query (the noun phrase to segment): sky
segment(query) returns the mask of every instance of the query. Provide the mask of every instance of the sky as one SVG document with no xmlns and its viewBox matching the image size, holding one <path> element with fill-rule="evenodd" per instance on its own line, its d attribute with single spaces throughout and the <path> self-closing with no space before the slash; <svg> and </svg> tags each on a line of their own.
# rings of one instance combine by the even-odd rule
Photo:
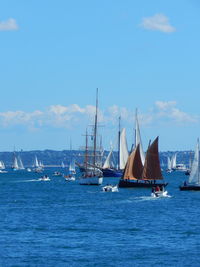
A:
<svg viewBox="0 0 200 267">
<path fill-rule="evenodd" d="M 128 147 L 134 142 L 135 112 L 137 107 L 143 145 L 145 151 L 150 139 L 159 136 L 159 151 L 188 150 L 193 149 L 200 134 L 200 55 L 199 51 L 200 43 L 200 4 L 198 0 L 170 0 L 166 1 L 154 0 L 122 0 L 76 0 L 72 1 L 64 0 L 1 0 L 0 7 L 0 89 L 1 94 L 0 117 L 0 151 L 47 149 L 61 150 L 70 148 L 70 139 L 74 150 L 84 145 L 84 134 L 87 127 L 89 132 L 93 122 L 95 109 L 96 87 L 99 91 L 99 133 L 102 137 L 104 149 L 109 149 L 111 142 L 114 147 L 117 143 L 118 117 L 121 116 L 121 126 L 126 128 Z"/>
</svg>

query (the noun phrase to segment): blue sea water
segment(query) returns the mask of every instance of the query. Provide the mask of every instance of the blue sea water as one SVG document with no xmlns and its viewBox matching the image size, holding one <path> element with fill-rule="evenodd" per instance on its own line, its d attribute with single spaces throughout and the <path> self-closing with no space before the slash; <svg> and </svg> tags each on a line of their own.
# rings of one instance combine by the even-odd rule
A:
<svg viewBox="0 0 200 267">
<path fill-rule="evenodd" d="M 56 169 L 49 169 L 44 172 L 51 177 L 51 181 L 38 181 L 39 174 L 24 172 L 11 172 L 4 174 L 0 173 L 0 266 L 11 266 L 16 267 L 31 266 L 104 266 L 108 267 L 123 266 L 200 266 L 199 260 L 200 242 L 200 192 L 189 192 L 179 191 L 178 186 L 187 178 L 184 173 L 176 172 L 164 175 L 169 183 L 167 190 L 172 197 L 156 199 L 150 197 L 150 189 L 119 189 L 119 192 L 111 193 L 103 193 L 100 186 L 82 186 L 75 182 L 67 182 L 61 177 L 53 177 L 52 174 Z M 104 183 L 117 183 L 119 178 L 105 178 Z"/>
</svg>

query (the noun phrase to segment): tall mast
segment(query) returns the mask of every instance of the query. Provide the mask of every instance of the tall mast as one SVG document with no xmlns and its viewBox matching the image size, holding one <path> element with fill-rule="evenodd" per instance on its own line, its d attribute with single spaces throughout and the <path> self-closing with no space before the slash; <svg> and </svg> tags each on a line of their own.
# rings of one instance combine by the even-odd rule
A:
<svg viewBox="0 0 200 267">
<path fill-rule="evenodd" d="M 120 167 L 120 141 L 121 127 L 121 117 L 120 115 L 118 119 L 119 119 L 118 137 L 118 170 Z"/>
<path fill-rule="evenodd" d="M 95 118 L 94 133 L 94 151 L 93 164 L 95 167 L 96 163 L 96 151 L 97 135 L 97 120 L 98 104 L 98 89 L 97 87 L 96 94 L 96 109 Z"/>
</svg>

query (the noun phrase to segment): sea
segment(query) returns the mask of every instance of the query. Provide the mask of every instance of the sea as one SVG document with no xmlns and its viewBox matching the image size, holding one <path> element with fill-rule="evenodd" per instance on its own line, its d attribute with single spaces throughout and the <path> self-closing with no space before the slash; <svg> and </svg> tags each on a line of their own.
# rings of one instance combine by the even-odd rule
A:
<svg viewBox="0 0 200 267">
<path fill-rule="evenodd" d="M 179 187 L 187 177 L 183 172 L 163 173 L 168 185 L 166 189 L 171 197 L 165 198 L 151 198 L 151 189 L 127 189 L 119 188 L 119 192 L 101 192 L 101 186 L 87 186 L 79 185 L 78 180 L 74 182 L 68 182 L 62 177 L 53 176 L 54 171 L 64 171 L 60 169 L 50 168 L 43 171 L 50 177 L 51 181 L 39 181 L 41 174 L 23 171 L 10 171 L 6 173 L 0 173 L 0 266 L 5 267 L 36 267 L 52 267 L 68 266 L 75 267 L 96 266 L 100 267 L 153 266 L 200 266 L 199 256 L 200 250 L 200 192 L 186 191 L 180 191 Z M 117 184 L 119 178 L 104 178 L 104 185 L 108 183 Z"/>
</svg>

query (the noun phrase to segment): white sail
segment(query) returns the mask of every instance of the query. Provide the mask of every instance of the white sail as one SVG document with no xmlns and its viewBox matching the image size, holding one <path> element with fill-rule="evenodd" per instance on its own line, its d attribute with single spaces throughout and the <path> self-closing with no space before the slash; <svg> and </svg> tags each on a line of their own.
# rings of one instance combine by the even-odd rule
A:
<svg viewBox="0 0 200 267">
<path fill-rule="evenodd" d="M 39 163 L 36 155 L 35 158 L 34 167 L 37 167 L 35 168 L 39 167 Z"/>
<path fill-rule="evenodd" d="M 24 165 L 23 164 L 20 156 L 18 156 L 18 168 L 22 170 L 23 168 L 24 170 Z"/>
<path fill-rule="evenodd" d="M 175 169 L 177 164 L 176 161 L 176 153 L 172 156 L 171 163 L 171 168 L 173 169 L 174 168 Z"/>
<path fill-rule="evenodd" d="M 167 160 L 167 169 L 170 170 L 171 170 L 172 164 L 170 157 L 168 157 Z"/>
<path fill-rule="evenodd" d="M 113 150 L 114 149 L 111 149 L 106 159 L 102 168 L 104 169 L 111 168 L 111 163 L 110 163 Z"/>
<path fill-rule="evenodd" d="M 191 183 L 200 184 L 200 180 L 199 167 L 199 140 L 197 140 L 197 142 L 194 158 L 191 169 L 191 172 L 189 178 L 189 183 Z"/>
<path fill-rule="evenodd" d="M 18 169 L 19 169 L 17 158 L 16 156 L 14 157 L 13 168 L 17 170 Z"/>
<path fill-rule="evenodd" d="M 136 148 L 139 143 L 140 155 L 141 159 L 143 166 L 145 161 L 145 156 L 142 145 L 141 137 L 140 133 L 139 124 L 137 116 L 137 112 L 136 110 L 135 121 L 135 146 Z"/>
<path fill-rule="evenodd" d="M 73 173 L 77 172 L 75 170 L 75 161 L 73 160 L 71 160 L 69 167 L 69 172 Z"/>
<path fill-rule="evenodd" d="M 120 135 L 120 156 L 119 167 L 120 169 L 124 169 L 128 159 L 129 154 L 128 151 L 126 137 L 126 132 L 125 128 L 123 128 Z"/>
<path fill-rule="evenodd" d="M 63 168 L 65 168 L 65 166 L 63 162 L 61 164 L 62 169 Z"/>
<path fill-rule="evenodd" d="M 0 168 L 1 170 L 5 169 L 5 165 L 3 161 L 0 161 Z"/>
</svg>

